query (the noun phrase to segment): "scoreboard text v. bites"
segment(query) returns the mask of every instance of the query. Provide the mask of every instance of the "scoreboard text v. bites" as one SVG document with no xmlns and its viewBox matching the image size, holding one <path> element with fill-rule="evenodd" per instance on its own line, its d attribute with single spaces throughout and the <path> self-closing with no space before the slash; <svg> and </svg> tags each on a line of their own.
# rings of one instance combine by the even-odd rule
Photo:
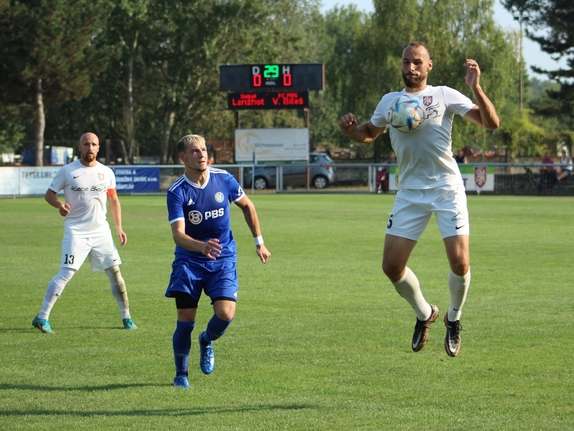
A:
<svg viewBox="0 0 574 431">
<path fill-rule="evenodd" d="M 308 107 L 308 91 L 299 91 L 297 92 L 228 92 L 228 109 L 291 109 L 304 108 Z"/>
<path fill-rule="evenodd" d="M 297 63 L 293 64 L 259 64 L 237 65 L 220 65 L 220 91 L 301 91 L 324 90 L 324 64 L 320 63 Z"/>
</svg>

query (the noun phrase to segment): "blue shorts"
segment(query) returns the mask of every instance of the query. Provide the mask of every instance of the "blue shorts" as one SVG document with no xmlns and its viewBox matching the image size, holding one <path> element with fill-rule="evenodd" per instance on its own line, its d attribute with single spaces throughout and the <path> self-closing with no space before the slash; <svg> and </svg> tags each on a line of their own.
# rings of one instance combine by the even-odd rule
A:
<svg viewBox="0 0 574 431">
<path fill-rule="evenodd" d="M 187 258 L 179 258 L 177 256 L 172 265 L 172 273 L 170 278 L 170 282 L 166 291 L 165 296 L 170 297 L 175 297 L 179 293 L 185 293 L 190 295 L 194 300 L 199 301 L 202 291 L 211 298 L 212 302 L 217 299 L 237 300 L 238 286 L 238 281 L 235 260 L 226 259 L 200 263 L 191 261 Z"/>
</svg>

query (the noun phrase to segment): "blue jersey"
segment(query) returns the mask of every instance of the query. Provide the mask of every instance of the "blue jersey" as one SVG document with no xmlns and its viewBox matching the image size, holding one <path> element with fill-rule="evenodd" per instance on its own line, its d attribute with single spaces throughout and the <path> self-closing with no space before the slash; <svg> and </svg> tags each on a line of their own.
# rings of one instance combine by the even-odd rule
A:
<svg viewBox="0 0 574 431">
<path fill-rule="evenodd" d="M 207 173 L 207 181 L 201 186 L 190 181 L 185 174 L 178 178 L 167 191 L 167 199 L 168 215 L 170 224 L 182 219 L 185 223 L 185 234 L 199 241 L 207 241 L 212 238 L 217 238 L 222 248 L 219 259 L 236 258 L 236 245 L 230 227 L 230 210 L 229 203 L 235 202 L 243 197 L 245 193 L 234 177 L 228 172 L 220 169 L 209 167 Z M 198 262 L 211 262 L 211 259 L 199 252 L 193 252 L 176 245 L 175 252 L 176 258 L 186 258 Z"/>
</svg>

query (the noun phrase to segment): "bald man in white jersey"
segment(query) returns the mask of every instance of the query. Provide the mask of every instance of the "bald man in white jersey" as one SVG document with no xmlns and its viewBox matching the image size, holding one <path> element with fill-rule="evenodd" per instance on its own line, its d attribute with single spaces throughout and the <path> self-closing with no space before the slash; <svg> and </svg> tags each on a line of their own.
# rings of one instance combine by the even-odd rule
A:
<svg viewBox="0 0 574 431">
<path fill-rule="evenodd" d="M 40 313 L 32 320 L 32 325 L 44 333 L 54 334 L 49 321 L 51 310 L 67 284 L 88 257 L 93 271 L 104 270 L 109 280 L 112 293 L 116 300 L 120 309 L 123 327 L 129 330 L 137 329 L 130 315 L 128 298 L 125 283 L 119 268 L 121 261 L 113 239 L 109 224 L 106 218 L 107 200 L 121 246 L 126 244 L 128 238 L 122 228 L 121 206 L 116 191 L 115 175 L 111 169 L 98 162 L 96 158 L 100 147 L 98 137 L 92 133 L 87 133 L 81 136 L 79 145 L 80 159 L 60 168 L 45 194 L 45 200 L 59 211 L 60 216 L 65 217 L 60 272 L 49 282 Z M 61 201 L 56 193 L 64 191 L 65 202 Z"/>
<path fill-rule="evenodd" d="M 398 160 L 399 190 L 387 225 L 383 256 L 382 269 L 400 295 L 411 305 L 417 317 L 411 347 L 416 353 L 423 348 L 428 339 L 429 328 L 439 315 L 438 307 L 427 302 L 423 296 L 417 277 L 406 264 L 417 242 L 434 212 L 443 239 L 450 268 L 448 283 L 450 294 L 450 306 L 444 317 L 446 332 L 444 345 L 447 354 L 453 358 L 460 352 L 460 317 L 470 284 L 469 225 L 465 190 L 461 175 L 452 154 L 451 132 L 454 115 L 458 114 L 468 121 L 491 130 L 499 128 L 499 120 L 495 108 L 480 86 L 480 68 L 475 60 L 467 59 L 463 66 L 468 70 L 465 79 L 473 94 L 475 103 L 456 90 L 445 86 L 434 87 L 427 84 L 428 73 L 432 70 L 433 64 L 428 46 L 421 42 L 412 42 L 403 50 L 402 75 L 405 86 L 403 90 L 386 94 L 379 103 L 370 121 L 359 125 L 355 115 L 348 113 L 341 117 L 339 125 L 342 132 L 356 142 L 372 142 L 381 134 L 387 125 L 387 111 L 391 101 L 399 95 L 406 94 L 419 98 L 425 111 L 425 121 L 411 133 L 403 133 L 391 127 L 390 132 L 391 143 Z"/>
</svg>

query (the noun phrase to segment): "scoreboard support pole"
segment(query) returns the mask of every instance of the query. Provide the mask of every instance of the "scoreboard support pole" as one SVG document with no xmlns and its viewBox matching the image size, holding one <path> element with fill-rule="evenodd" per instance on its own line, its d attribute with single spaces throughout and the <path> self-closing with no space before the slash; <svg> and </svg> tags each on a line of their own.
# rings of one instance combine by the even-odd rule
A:
<svg viewBox="0 0 574 431">
<path fill-rule="evenodd" d="M 303 108 L 303 110 L 305 126 L 309 131 L 310 129 L 310 112 L 309 108 Z M 310 154 L 313 150 L 311 142 L 311 140 L 310 139 L 308 144 L 309 146 L 309 152 Z"/>
</svg>

